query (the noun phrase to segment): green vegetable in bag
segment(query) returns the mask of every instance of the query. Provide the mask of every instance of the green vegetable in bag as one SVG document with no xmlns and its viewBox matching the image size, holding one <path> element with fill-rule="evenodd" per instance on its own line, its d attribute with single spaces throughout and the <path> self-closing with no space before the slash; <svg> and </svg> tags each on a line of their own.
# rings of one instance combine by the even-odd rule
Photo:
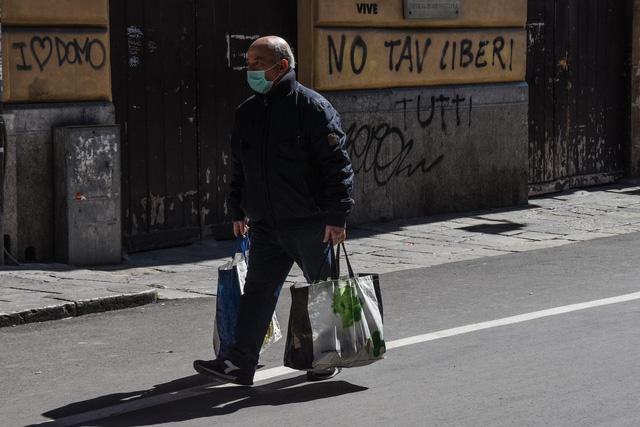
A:
<svg viewBox="0 0 640 427">
<path fill-rule="evenodd" d="M 361 321 L 362 311 L 362 303 L 360 299 L 356 294 L 355 289 L 351 286 L 339 287 L 334 293 L 332 306 L 334 314 L 340 315 L 342 322 L 344 328 L 354 326 L 355 322 Z"/>
<path fill-rule="evenodd" d="M 375 331 L 372 336 L 367 342 L 366 347 L 367 352 L 374 355 L 374 357 L 378 357 L 386 352 L 386 344 L 384 338 L 383 340 L 380 331 Z"/>
</svg>

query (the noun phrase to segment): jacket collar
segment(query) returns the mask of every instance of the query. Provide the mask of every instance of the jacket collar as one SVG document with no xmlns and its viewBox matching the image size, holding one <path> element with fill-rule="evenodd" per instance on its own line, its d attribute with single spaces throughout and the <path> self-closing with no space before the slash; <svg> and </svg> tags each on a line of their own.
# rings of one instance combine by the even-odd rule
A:
<svg viewBox="0 0 640 427">
<path fill-rule="evenodd" d="M 255 95 L 265 104 L 269 105 L 274 104 L 278 102 L 286 97 L 294 91 L 296 83 L 296 75 L 294 70 L 291 70 L 286 73 L 278 83 L 268 92 L 264 95 L 260 94 Z"/>
</svg>

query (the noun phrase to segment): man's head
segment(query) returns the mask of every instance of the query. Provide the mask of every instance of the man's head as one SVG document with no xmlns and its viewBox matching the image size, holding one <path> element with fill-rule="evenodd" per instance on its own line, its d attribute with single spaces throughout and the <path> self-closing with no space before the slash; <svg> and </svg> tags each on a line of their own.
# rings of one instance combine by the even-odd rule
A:
<svg viewBox="0 0 640 427">
<path fill-rule="evenodd" d="M 268 36 L 257 39 L 250 47 L 247 53 L 248 80 L 250 85 L 256 92 L 265 93 L 278 83 L 287 72 L 295 67 L 295 61 L 290 47 L 284 39 L 274 36 Z"/>
</svg>

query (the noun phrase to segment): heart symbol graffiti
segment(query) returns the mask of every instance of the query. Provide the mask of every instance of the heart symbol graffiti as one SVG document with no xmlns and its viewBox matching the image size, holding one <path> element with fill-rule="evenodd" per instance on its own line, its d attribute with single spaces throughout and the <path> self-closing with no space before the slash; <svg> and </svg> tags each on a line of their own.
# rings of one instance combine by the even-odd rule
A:
<svg viewBox="0 0 640 427">
<path fill-rule="evenodd" d="M 47 36 L 47 37 L 42 38 L 38 36 L 34 36 L 31 40 L 30 44 L 30 48 L 32 53 L 38 64 L 41 72 L 51 57 L 53 52 L 53 44 L 51 38 Z M 48 42 L 48 53 L 46 46 Z M 38 52 L 35 50 L 38 49 Z"/>
</svg>

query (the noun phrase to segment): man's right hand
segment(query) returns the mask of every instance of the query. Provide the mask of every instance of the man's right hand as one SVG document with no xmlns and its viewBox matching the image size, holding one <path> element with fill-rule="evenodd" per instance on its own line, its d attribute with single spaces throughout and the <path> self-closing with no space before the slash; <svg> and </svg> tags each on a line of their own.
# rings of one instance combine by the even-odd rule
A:
<svg viewBox="0 0 640 427">
<path fill-rule="evenodd" d="M 233 224 L 234 230 L 234 234 L 236 237 L 240 234 L 242 238 L 246 238 L 246 234 L 249 229 L 249 227 L 247 226 L 245 221 L 235 221 Z"/>
</svg>

